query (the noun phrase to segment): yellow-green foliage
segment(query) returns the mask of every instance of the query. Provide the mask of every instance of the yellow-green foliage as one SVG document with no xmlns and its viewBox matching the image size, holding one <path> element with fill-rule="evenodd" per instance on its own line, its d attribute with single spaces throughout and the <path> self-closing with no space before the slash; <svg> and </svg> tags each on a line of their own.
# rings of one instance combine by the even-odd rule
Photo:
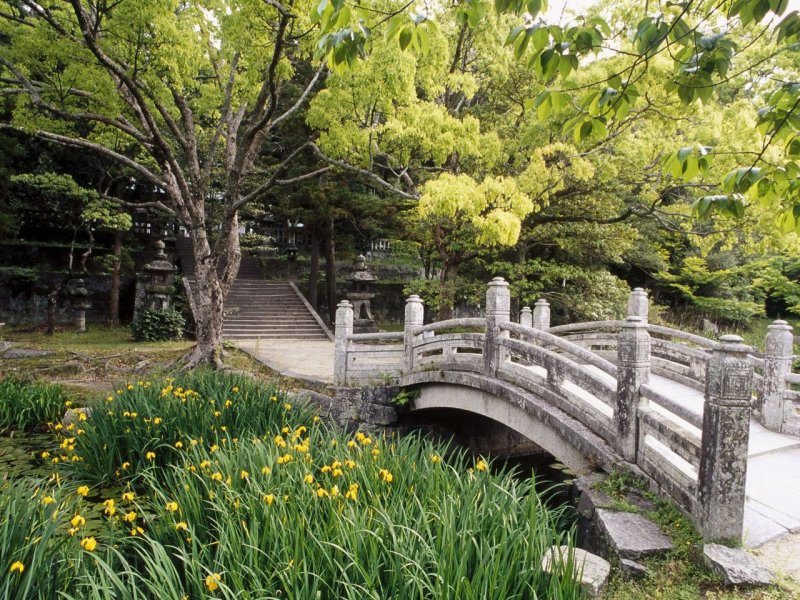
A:
<svg viewBox="0 0 800 600">
<path fill-rule="evenodd" d="M 476 244 L 492 247 L 498 245 L 508 246 L 516 243 L 520 232 L 522 219 L 533 210 L 533 205 L 529 197 L 520 191 L 514 179 L 503 177 L 488 177 L 479 184 L 469 175 L 453 175 L 446 173 L 437 179 L 426 183 L 417 210 L 420 218 L 436 222 L 446 222 L 449 229 L 458 229 L 470 226 L 476 230 Z"/>
</svg>

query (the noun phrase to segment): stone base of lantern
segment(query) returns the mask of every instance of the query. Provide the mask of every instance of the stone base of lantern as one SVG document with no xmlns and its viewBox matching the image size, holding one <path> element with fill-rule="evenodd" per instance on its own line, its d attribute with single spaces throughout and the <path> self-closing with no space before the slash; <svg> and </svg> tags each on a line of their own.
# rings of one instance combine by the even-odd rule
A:
<svg viewBox="0 0 800 600">
<path fill-rule="evenodd" d="M 372 319 L 354 319 L 353 326 L 353 333 L 361 334 L 362 333 L 376 333 L 380 331 Z"/>
</svg>

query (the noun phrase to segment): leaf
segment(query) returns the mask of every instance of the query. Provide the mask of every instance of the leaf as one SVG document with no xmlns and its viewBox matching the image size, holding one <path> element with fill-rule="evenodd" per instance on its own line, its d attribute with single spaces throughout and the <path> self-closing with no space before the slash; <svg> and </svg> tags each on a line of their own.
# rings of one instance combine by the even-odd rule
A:
<svg viewBox="0 0 800 600">
<path fill-rule="evenodd" d="M 399 43 L 401 50 L 405 50 L 411 42 L 413 37 L 413 33 L 410 27 L 406 27 L 400 32 L 399 39 Z"/>
</svg>

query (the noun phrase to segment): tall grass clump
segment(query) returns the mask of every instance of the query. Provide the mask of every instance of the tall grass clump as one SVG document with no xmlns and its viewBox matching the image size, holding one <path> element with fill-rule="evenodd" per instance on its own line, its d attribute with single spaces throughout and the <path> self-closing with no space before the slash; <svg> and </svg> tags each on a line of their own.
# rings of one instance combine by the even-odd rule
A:
<svg viewBox="0 0 800 600">
<path fill-rule="evenodd" d="M 59 386 L 43 383 L 26 381 L 13 378 L 0 379 L 0 431 L 7 429 L 22 430 L 32 430 L 43 426 L 48 423 L 60 420 L 65 409 L 65 405 L 68 401 L 66 392 Z"/>
<path fill-rule="evenodd" d="M 57 598 L 58 593 L 72 588 L 72 579 L 80 567 L 80 535 L 69 536 L 70 520 L 75 514 L 75 498 L 45 490 L 28 481 L 0 483 L 0 598 L 12 598 L 21 600 L 29 598 Z"/>
<path fill-rule="evenodd" d="M 272 386 L 266 386 L 247 376 L 199 370 L 178 377 L 157 382 L 141 381 L 122 384 L 92 411 L 91 418 L 63 430 L 62 454 L 55 459 L 69 463 L 71 475 L 82 481 L 96 485 L 135 481 L 146 471 L 160 473 L 159 469 L 180 460 L 184 450 L 193 447 L 218 448 L 233 438 L 263 433 L 281 423 L 290 415 L 296 420 L 312 421 L 309 412 L 286 403 L 285 394 Z"/>
<path fill-rule="evenodd" d="M 262 435 L 230 440 L 215 451 L 199 446 L 187 450 L 183 464 L 173 464 L 157 477 L 151 470 L 142 474 L 148 493 L 133 510 L 135 517 L 125 524 L 135 536 L 136 550 L 100 566 L 101 581 L 86 577 L 72 597 L 104 599 L 126 597 L 124 589 L 137 589 L 140 597 L 241 598 L 401 598 L 405 599 L 498 598 L 573 599 L 581 596 L 571 577 L 547 577 L 540 569 L 541 559 L 550 545 L 570 543 L 565 511 L 546 507 L 530 481 L 519 481 L 510 473 L 492 473 L 484 459 L 474 464 L 459 452 L 443 459 L 443 448 L 418 437 L 380 438 L 358 433 L 352 437 L 339 436 L 320 426 L 285 426 Z M 114 572 L 127 573 L 115 584 Z"/>
</svg>

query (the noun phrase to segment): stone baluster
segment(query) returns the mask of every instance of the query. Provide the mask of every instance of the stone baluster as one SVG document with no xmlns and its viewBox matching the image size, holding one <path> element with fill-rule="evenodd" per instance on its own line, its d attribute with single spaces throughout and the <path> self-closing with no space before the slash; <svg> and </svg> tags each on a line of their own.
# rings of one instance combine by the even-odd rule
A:
<svg viewBox="0 0 800 600">
<path fill-rule="evenodd" d="M 792 328 L 786 321 L 776 320 L 768 328 L 765 346 L 764 381 L 764 388 L 761 400 L 761 420 L 764 427 L 780 433 L 784 420 L 784 392 L 787 386 L 785 377 L 792 371 L 794 338 L 792 332 Z"/>
<path fill-rule="evenodd" d="M 533 318 L 533 328 L 547 331 L 550 327 L 550 306 L 548 301 L 544 299 L 538 299 L 534 305 Z"/>
<path fill-rule="evenodd" d="M 640 404 L 647 401 L 640 396 L 640 386 L 648 382 L 650 374 L 651 360 L 651 342 L 646 323 L 641 316 L 629 316 L 619 334 L 617 350 L 618 367 L 616 404 L 614 408 L 614 418 L 617 435 L 617 446 L 620 453 L 628 462 L 636 462 L 638 436 L 638 411 Z"/>
<path fill-rule="evenodd" d="M 740 542 L 742 536 L 752 391 L 753 387 L 753 366 L 747 357 L 752 348 L 742 343 L 742 337 L 734 335 L 722 335 L 708 365 L 706 385 L 700 463 L 698 478 L 698 525 L 701 533 L 706 540 L 731 540 Z"/>
<path fill-rule="evenodd" d="M 348 350 L 349 343 L 348 338 L 353 332 L 353 323 L 354 317 L 352 304 L 347 300 L 343 300 L 338 304 L 335 319 L 335 364 L 334 383 L 338 386 L 343 386 L 347 385 L 347 372 Z"/>
<path fill-rule="evenodd" d="M 530 306 L 526 306 L 521 309 L 520 316 L 520 325 L 527 327 L 533 327 L 533 315 Z"/>
<path fill-rule="evenodd" d="M 415 328 L 423 325 L 424 319 L 424 306 L 423 302 L 418 295 L 412 295 L 406 301 L 404 327 L 404 374 L 409 375 L 413 372 L 414 364 L 414 340 L 415 336 L 413 332 Z"/>
<path fill-rule="evenodd" d="M 648 317 L 649 306 L 647 294 L 643 288 L 638 287 L 633 289 L 629 296 L 627 308 L 627 316 L 638 316 L 642 318 L 646 324 Z"/>
<path fill-rule="evenodd" d="M 499 324 L 510 321 L 510 293 L 508 284 L 502 277 L 496 277 L 489 284 L 486 297 L 486 325 L 485 344 L 483 353 L 485 373 L 490 376 L 495 377 L 500 364 L 504 361 L 504 355 L 499 346 L 499 340 L 504 337 L 508 337 L 508 331 L 501 332 Z"/>
</svg>

